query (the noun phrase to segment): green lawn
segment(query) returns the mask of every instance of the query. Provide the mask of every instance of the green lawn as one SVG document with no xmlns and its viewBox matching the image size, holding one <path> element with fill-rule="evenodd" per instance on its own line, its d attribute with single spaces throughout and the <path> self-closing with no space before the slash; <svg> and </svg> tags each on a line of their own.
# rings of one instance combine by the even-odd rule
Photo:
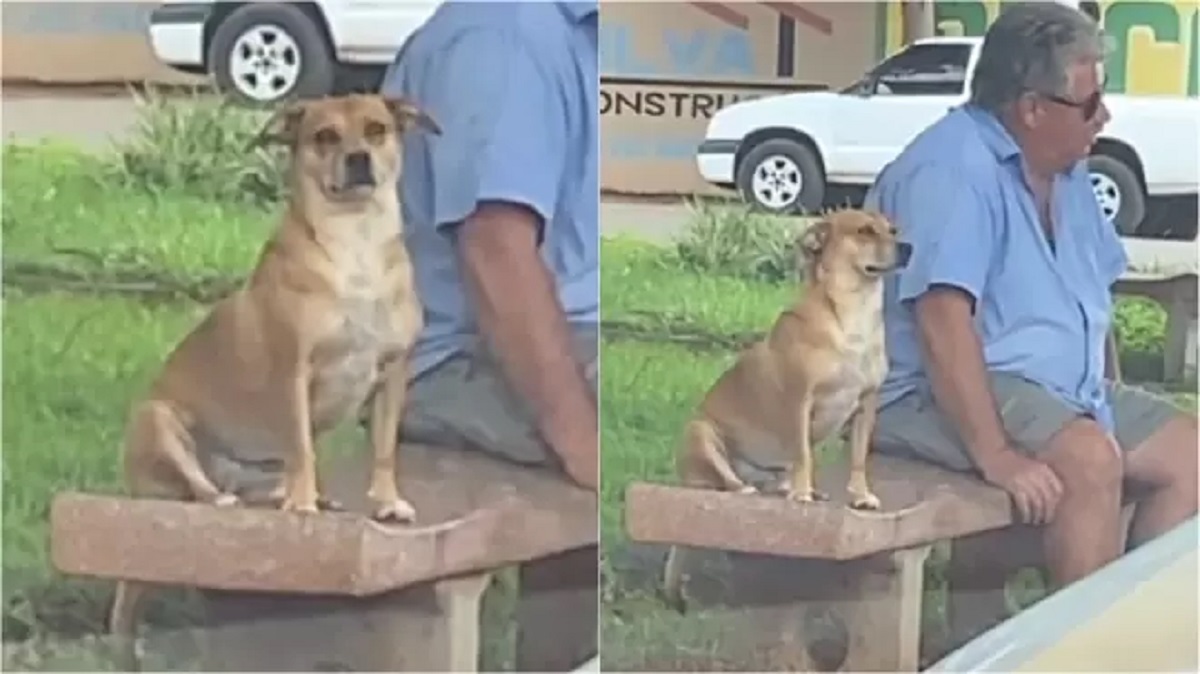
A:
<svg viewBox="0 0 1200 674">
<path fill-rule="evenodd" d="M 123 425 L 130 400 L 144 387 L 168 351 L 203 314 L 205 306 L 188 301 L 147 303 L 133 298 L 78 292 L 93 281 L 130 280 L 145 276 L 172 276 L 184 279 L 241 275 L 249 268 L 272 221 L 267 211 L 246 205 L 223 204 L 170 189 L 156 194 L 116 185 L 106 176 L 102 159 L 65 145 L 5 145 L 3 151 L 4 334 L 3 345 L 3 549 L 5 666 L 43 669 L 107 667 L 86 636 L 101 629 L 110 587 L 105 583 L 59 577 L 48 565 L 47 516 L 51 496 L 62 490 L 112 492 L 120 490 L 119 462 Z M 175 602 L 155 602 L 149 617 L 161 624 L 177 624 L 188 617 Z"/>
</svg>

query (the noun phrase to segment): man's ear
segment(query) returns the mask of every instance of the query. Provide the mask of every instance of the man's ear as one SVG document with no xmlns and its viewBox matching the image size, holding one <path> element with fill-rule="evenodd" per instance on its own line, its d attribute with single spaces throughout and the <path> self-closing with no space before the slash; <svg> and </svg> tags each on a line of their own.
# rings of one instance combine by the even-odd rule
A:
<svg viewBox="0 0 1200 674">
<path fill-rule="evenodd" d="M 441 135 L 440 126 L 425 112 L 413 103 L 403 98 L 384 98 L 385 104 L 393 116 L 400 132 L 403 133 L 415 126 L 435 135 Z"/>
<path fill-rule="evenodd" d="M 828 240 L 832 224 L 826 219 L 822 218 L 811 224 L 800 233 L 796 240 L 796 252 L 798 265 L 802 267 L 810 266 L 818 260 Z"/>
<path fill-rule="evenodd" d="M 300 126 L 306 110 L 304 102 L 291 102 L 283 105 L 275 110 L 249 144 L 248 149 L 273 145 L 294 146 L 298 139 Z"/>
</svg>

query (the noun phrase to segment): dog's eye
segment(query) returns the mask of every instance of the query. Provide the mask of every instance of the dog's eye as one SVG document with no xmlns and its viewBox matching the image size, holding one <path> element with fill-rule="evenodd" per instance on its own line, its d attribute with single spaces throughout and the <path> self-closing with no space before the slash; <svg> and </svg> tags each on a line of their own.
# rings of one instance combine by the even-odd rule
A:
<svg viewBox="0 0 1200 674">
<path fill-rule="evenodd" d="M 862 225 L 859 229 L 859 234 L 863 236 L 873 236 L 875 233 L 874 228 L 870 225 Z"/>
<path fill-rule="evenodd" d="M 329 128 L 325 128 L 318 131 L 314 136 L 315 142 L 320 145 L 335 145 L 340 142 L 340 135 L 334 130 Z"/>
<path fill-rule="evenodd" d="M 372 141 L 377 141 L 383 138 L 387 130 L 385 125 L 377 121 L 368 121 L 364 128 L 364 133 L 367 138 Z"/>
</svg>

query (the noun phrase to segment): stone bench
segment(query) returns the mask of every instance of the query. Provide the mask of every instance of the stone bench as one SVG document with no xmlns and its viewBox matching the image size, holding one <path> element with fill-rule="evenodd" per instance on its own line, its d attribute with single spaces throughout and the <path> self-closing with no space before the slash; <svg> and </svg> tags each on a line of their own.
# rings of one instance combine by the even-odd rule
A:
<svg viewBox="0 0 1200 674">
<path fill-rule="evenodd" d="M 400 450 L 401 488 L 419 512 L 415 525 L 382 525 L 365 517 L 366 456 L 338 460 L 321 472 L 326 493 L 344 503 L 349 512 L 306 516 L 262 508 L 221 509 L 198 504 L 69 493 L 57 495 L 51 507 L 51 547 L 54 566 L 64 573 L 108 579 L 128 579 L 201 589 L 207 622 L 203 635 L 203 669 L 210 671 L 474 671 L 478 668 L 480 600 L 495 569 L 585 550 L 597 544 L 595 496 L 545 472 L 512 466 L 466 452 L 406 445 Z M 595 625 L 595 587 L 589 594 L 565 592 L 552 621 Z M 522 594 L 517 614 L 534 622 L 547 620 L 529 607 L 547 600 Z"/>
<path fill-rule="evenodd" d="M 695 669 L 730 667 L 763 671 L 917 671 L 922 660 L 923 566 L 935 542 L 951 541 L 951 561 L 947 569 L 949 640 L 958 644 L 1005 618 L 1005 581 L 1016 568 L 1041 564 L 1029 528 L 1016 526 L 1008 495 L 969 476 L 894 457 L 874 455 L 870 469 L 873 488 L 884 504 L 879 513 L 849 510 L 843 496 L 848 469 L 844 461 L 820 469 L 817 482 L 832 501 L 801 506 L 774 495 L 745 495 L 646 483 L 631 484 L 626 491 L 625 528 L 633 541 L 725 552 L 717 588 L 684 586 L 693 602 L 713 608 L 697 614 L 718 653 L 680 665 Z M 688 555 L 685 576 L 700 575 L 692 555 Z M 680 652 L 699 649 L 680 643 Z"/>
</svg>

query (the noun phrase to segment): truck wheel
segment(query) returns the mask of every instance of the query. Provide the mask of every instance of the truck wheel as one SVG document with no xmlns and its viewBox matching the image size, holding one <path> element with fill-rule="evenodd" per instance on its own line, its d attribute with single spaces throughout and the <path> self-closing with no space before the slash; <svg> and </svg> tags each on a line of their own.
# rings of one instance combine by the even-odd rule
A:
<svg viewBox="0 0 1200 674">
<path fill-rule="evenodd" d="M 1118 159 L 1107 155 L 1098 154 L 1089 157 L 1088 166 L 1091 182 L 1096 199 L 1106 219 L 1115 226 L 1121 236 L 1132 236 L 1137 232 L 1146 215 L 1146 199 L 1136 174 L 1132 169 Z"/>
<path fill-rule="evenodd" d="M 741 160 L 735 180 L 745 200 L 753 206 L 768 212 L 782 214 L 809 213 L 818 211 L 823 205 L 826 186 L 825 177 L 815 154 L 811 149 L 797 142 L 782 138 L 773 138 L 754 145 Z"/>
<path fill-rule="evenodd" d="M 255 106 L 269 106 L 291 98 L 324 96 L 332 91 L 336 73 L 336 66 L 321 27 L 299 7 L 286 3 L 252 3 L 235 10 L 219 24 L 209 47 L 208 62 L 219 88 L 240 103 Z"/>
</svg>

